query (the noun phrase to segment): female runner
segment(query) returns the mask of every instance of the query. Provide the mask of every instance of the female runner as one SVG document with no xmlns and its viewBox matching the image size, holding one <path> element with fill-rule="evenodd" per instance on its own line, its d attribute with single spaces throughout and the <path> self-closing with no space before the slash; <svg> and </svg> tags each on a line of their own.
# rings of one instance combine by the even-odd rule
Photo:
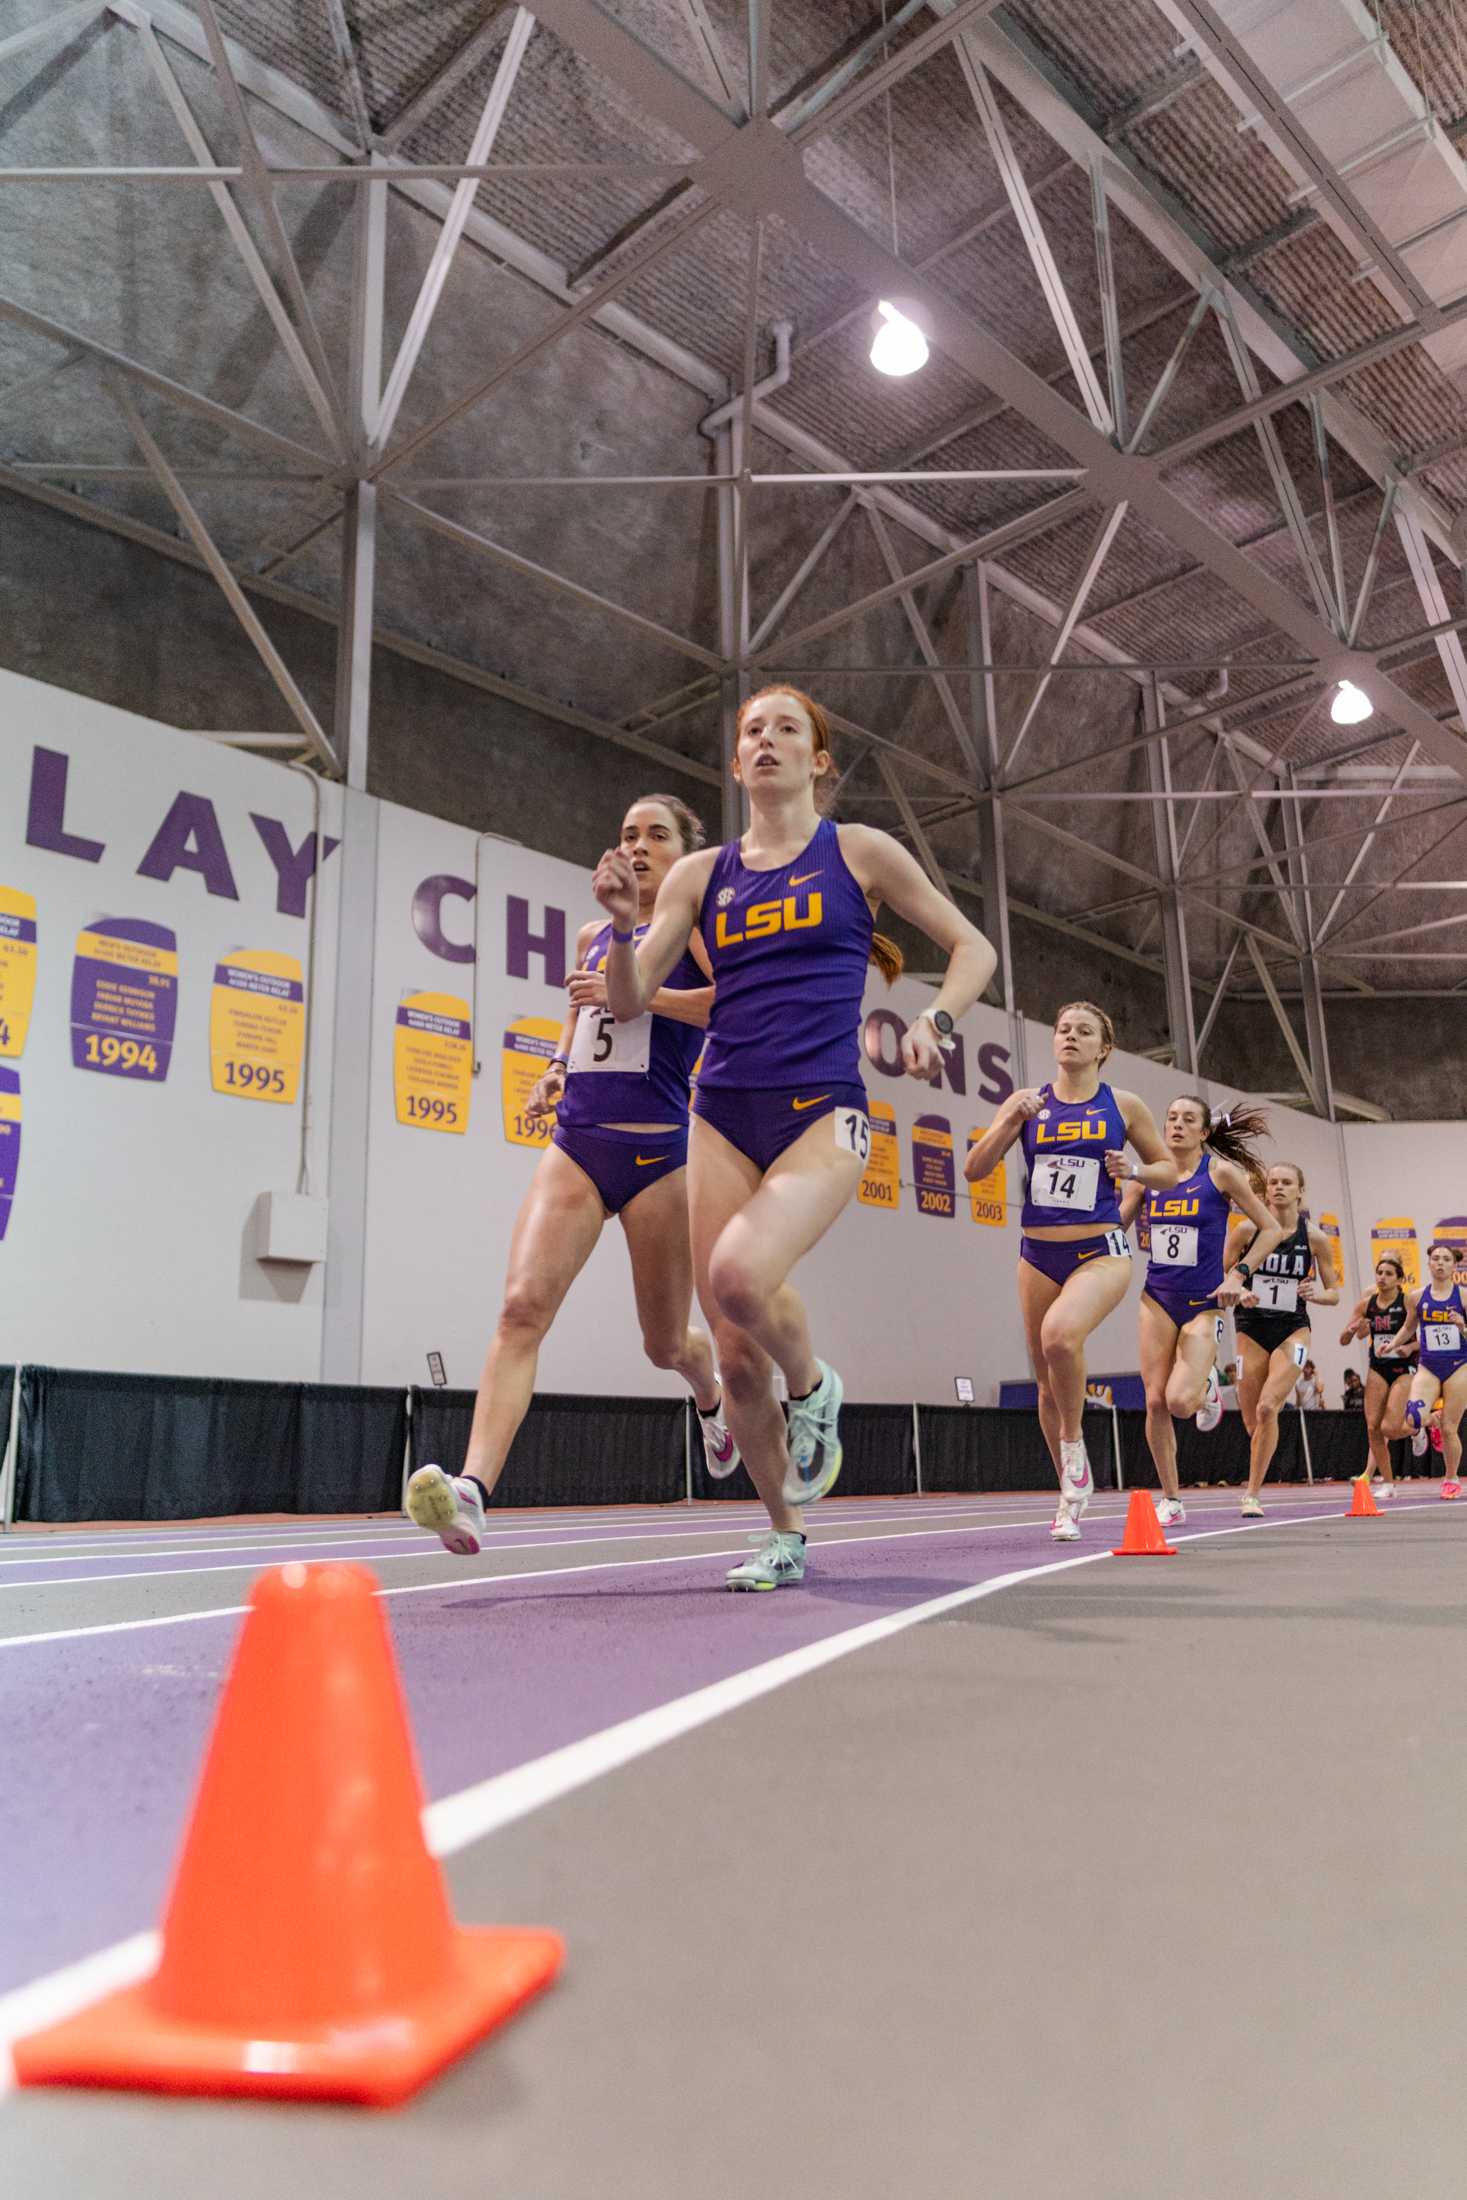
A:
<svg viewBox="0 0 1467 2200">
<path fill-rule="evenodd" d="M 636 887 L 624 849 L 603 855 L 593 886 L 614 927 L 606 966 L 609 1004 L 621 1019 L 639 1015 L 698 930 L 706 945 L 717 989 L 696 1093 L 689 1163 L 691 1228 L 699 1298 L 714 1331 L 732 1434 L 770 1515 L 771 1531 L 754 1556 L 728 1574 L 731 1589 L 768 1590 L 803 1579 L 806 1552 L 799 1508 L 825 1493 L 839 1474 L 841 1379 L 813 1350 L 805 1308 L 787 1279 L 796 1262 L 824 1235 L 856 1189 L 869 1151 L 869 1128 L 859 1068 L 858 1031 L 868 957 L 893 978 L 902 966 L 896 949 L 873 932 L 873 907 L 884 900 L 949 955 L 945 982 L 901 1042 L 904 1067 L 915 1077 L 930 1079 L 957 1020 L 984 990 L 997 960 L 988 943 L 892 837 L 873 828 L 821 818 L 816 794 L 832 768 L 828 721 L 820 707 L 801 691 L 776 686 L 749 698 L 740 708 L 733 771 L 747 792 L 751 822 L 741 840 L 684 857 L 669 871 L 644 940 L 633 939 Z M 777 1364 L 790 1394 L 787 1430 L 771 1380 Z"/>
<path fill-rule="evenodd" d="M 710 1473 L 731 1474 L 738 1456 L 722 1416 L 719 1384 L 708 1338 L 688 1323 L 693 1288 L 686 1201 L 689 1081 L 713 998 L 706 955 L 696 935 L 690 938 L 639 1022 L 619 1025 L 607 1011 L 603 970 L 609 925 L 582 926 L 569 987 L 571 1002 L 556 1054 L 530 1094 L 526 1112 L 541 1117 L 560 1106 L 552 1143 L 542 1155 L 515 1225 L 503 1304 L 480 1384 L 464 1466 L 456 1477 L 427 1464 L 410 1477 L 404 1505 L 409 1517 L 461 1556 L 481 1549 L 485 1509 L 533 1395 L 539 1347 L 610 1217 L 619 1217 L 627 1241 L 644 1348 L 652 1365 L 677 1371 L 694 1392 Z M 662 881 L 681 856 L 704 841 L 700 822 L 680 799 L 652 794 L 633 803 L 621 825 L 621 860 L 631 881 L 631 916 L 641 936 Z"/>
<path fill-rule="evenodd" d="M 1029 1355 L 1036 1379 L 1040 1422 L 1059 1480 L 1060 1500 L 1051 1531 L 1056 1540 L 1075 1540 L 1094 1485 L 1082 1434 L 1086 1339 L 1126 1294 L 1131 1274 L 1131 1245 L 1120 1219 L 1118 1184 L 1129 1179 L 1163 1191 L 1177 1184 L 1178 1166 L 1161 1141 L 1151 1113 L 1139 1096 L 1102 1083 L 1100 1072 L 1116 1041 L 1110 1017 L 1092 1003 L 1074 1002 L 1061 1009 L 1054 1028 L 1055 1078 L 1041 1089 L 1018 1090 L 1004 1103 L 986 1136 L 969 1148 L 964 1173 L 971 1182 L 988 1174 L 1018 1139 L 1029 1176 L 1022 1213 L 1019 1288 Z M 1127 1163 L 1123 1147 L 1129 1139 L 1142 1164 Z"/>
<path fill-rule="evenodd" d="M 1239 1510 L 1247 1517 L 1263 1516 L 1259 1492 L 1277 1447 L 1280 1409 L 1293 1391 L 1308 1354 L 1309 1304 L 1334 1305 L 1340 1296 L 1330 1240 L 1300 1213 L 1305 1187 L 1303 1170 L 1295 1163 L 1274 1163 L 1267 1172 L 1266 1205 L 1281 1230 L 1278 1243 L 1251 1271 L 1251 1303 L 1235 1314 L 1240 1366 L 1239 1401 L 1250 1436 L 1250 1479 Z"/>
<path fill-rule="evenodd" d="M 1375 1489 L 1378 1496 L 1391 1497 L 1395 1486 L 1389 1445 L 1410 1433 L 1414 1454 L 1421 1457 L 1427 1446 L 1423 1429 L 1407 1430 L 1405 1411 L 1417 1365 L 1416 1352 L 1402 1359 L 1393 1348 L 1413 1303 L 1405 1288 L 1405 1268 L 1395 1255 L 1385 1254 L 1375 1263 L 1375 1288 L 1358 1301 L 1339 1340 L 1344 1346 L 1358 1339 L 1369 1339 L 1369 1363 L 1364 1396 L 1368 1451 L 1365 1480 L 1375 1471 L 1381 1478 Z"/>
<path fill-rule="evenodd" d="M 1196 1416 L 1200 1429 L 1216 1427 L 1222 1408 L 1215 1363 L 1224 1325 L 1219 1309 L 1238 1306 L 1249 1289 L 1249 1270 L 1225 1262 L 1230 1211 L 1236 1207 L 1255 1227 L 1255 1261 L 1279 1243 L 1283 1231 L 1261 1202 L 1248 1173 L 1258 1165 L 1249 1142 L 1266 1133 L 1266 1117 L 1240 1107 L 1214 1118 L 1205 1099 L 1187 1094 L 1169 1104 L 1162 1138 L 1180 1173 L 1173 1189 L 1146 1192 L 1137 1184 L 1126 1183 L 1120 1198 L 1122 1227 L 1129 1228 L 1144 1202 L 1149 1226 L 1149 1263 L 1139 1307 L 1139 1364 L 1146 1391 L 1147 1441 L 1163 1491 L 1157 1514 L 1165 1526 L 1185 1520 L 1178 1479 L 1174 1417 Z"/>
<path fill-rule="evenodd" d="M 1453 1280 L 1458 1250 L 1446 1241 L 1434 1240 L 1427 1249 L 1429 1278 L 1395 1337 L 1395 1354 L 1404 1355 L 1420 1333 L 1420 1357 L 1405 1415 L 1413 1434 L 1425 1429 L 1434 1405 L 1440 1403 L 1440 1424 L 1445 1473 L 1441 1495 L 1454 1498 L 1460 1494 L 1461 1420 L 1467 1409 L 1467 1311 L 1460 1286 Z"/>
</svg>

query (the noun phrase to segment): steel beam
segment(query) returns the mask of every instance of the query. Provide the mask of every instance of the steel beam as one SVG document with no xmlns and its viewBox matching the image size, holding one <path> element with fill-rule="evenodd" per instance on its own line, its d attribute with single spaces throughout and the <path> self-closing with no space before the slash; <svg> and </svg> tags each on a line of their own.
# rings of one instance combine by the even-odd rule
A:
<svg viewBox="0 0 1467 2200">
<path fill-rule="evenodd" d="M 1302 502 L 1271 418 L 1260 418 L 1254 426 L 1278 502 L 1321 618 L 1336 634 L 1344 628 L 1341 607 L 1334 599 L 1304 513 Z M 1238 383 L 1246 397 L 1257 397 L 1260 387 L 1254 362 L 1234 322 L 1226 303 L 1218 308 L 1218 322 Z"/>
<path fill-rule="evenodd" d="M 1174 1060 L 1179 1069 L 1194 1076 L 1198 1072 L 1200 1053 L 1192 1001 L 1185 911 L 1178 894 L 1179 862 L 1170 761 L 1164 737 L 1146 748 L 1145 755 L 1151 790 L 1158 798 L 1150 810 L 1157 874 L 1162 889 L 1159 898 L 1168 1022 Z M 1143 696 L 1143 707 L 1150 727 L 1164 734 L 1165 716 L 1154 684 Z"/>
<path fill-rule="evenodd" d="M 732 72 L 724 55 L 719 37 L 710 17 L 704 0 L 678 0 L 712 83 L 713 94 L 732 115 L 741 115 L 743 111 L 735 86 Z"/>
<path fill-rule="evenodd" d="M 1323 1117 L 1326 1111 L 1308 1060 L 1301 1047 L 1269 969 L 1252 935 L 1246 935 L 1246 947 L 1275 1020 L 1282 1034 L 1313 1111 Z"/>
<path fill-rule="evenodd" d="M 323 0 L 329 33 L 336 55 L 361 153 L 365 156 L 371 148 L 373 132 L 355 47 L 345 13 L 344 0 Z"/>
<path fill-rule="evenodd" d="M 1300 987 L 1303 1004 L 1312 1083 L 1327 1121 L 1337 1120 L 1328 1044 L 1327 1021 L 1320 982 L 1306 840 L 1298 806 L 1288 805 L 1283 813 L 1291 876 L 1296 881 L 1300 928 L 1308 949 L 1300 963 Z"/>
<path fill-rule="evenodd" d="M 852 494 L 845 498 L 783 587 L 750 637 L 749 648 L 757 649 L 776 632 L 781 620 L 819 566 L 849 519 L 858 509 L 858 499 Z"/>
<path fill-rule="evenodd" d="M 1377 811 L 1371 828 L 1364 837 L 1316 933 L 1316 943 L 1321 945 L 1328 941 L 1337 912 L 1355 878 L 1367 859 L 1375 841 L 1376 830 L 1387 818 L 1400 788 L 1415 761 L 1418 751 L 1417 744 L 1413 743 Z"/>
<path fill-rule="evenodd" d="M 1103 514 L 1062 617 L 1053 648 L 1050 665 L 1041 673 L 1009 750 L 1003 761 L 1002 780 L 1007 783 L 1016 758 L 1033 724 L 1052 679 L 1056 663 L 1069 643 L 1084 607 L 1127 512 L 1127 504 L 1122 501 Z"/>
<path fill-rule="evenodd" d="M 958 58 L 986 139 L 1008 196 L 1023 242 L 1085 408 L 1094 426 L 1107 434 L 1117 433 L 1117 422 L 1092 366 L 1090 353 L 1043 225 L 1016 155 L 993 88 L 977 46 L 964 34 L 957 39 Z M 1097 181 L 1100 207 L 1104 208 L 1104 184 Z M 1114 312 L 1114 284 L 1111 280 L 1111 307 Z M 1106 322 L 1107 342 L 1112 330 Z"/>
<path fill-rule="evenodd" d="M 378 414 L 371 428 L 371 442 L 378 452 L 387 444 L 412 375 L 429 332 L 479 187 L 475 181 L 461 181 L 456 187 L 384 389 Z M 468 151 L 469 164 L 482 164 L 489 159 L 512 94 L 522 60 L 535 29 L 535 18 L 528 8 L 520 6 L 516 14 Z"/>
<path fill-rule="evenodd" d="M 1353 613 L 1350 620 L 1347 637 L 1351 646 L 1357 646 L 1375 589 L 1383 544 L 1393 516 L 1400 483 L 1395 477 L 1389 477 L 1385 485 L 1380 512 L 1362 573 Z"/>
<path fill-rule="evenodd" d="M 940 863 L 933 850 L 913 805 L 889 756 L 883 753 L 876 757 L 877 766 L 891 799 L 895 803 L 914 851 L 934 886 L 944 895 L 950 891 L 949 882 Z"/>
<path fill-rule="evenodd" d="M 249 189 L 275 256 L 299 325 L 299 333 L 317 377 L 339 415 L 340 398 L 300 270 L 274 198 L 272 186 L 240 85 L 234 74 L 214 0 L 194 0 L 208 41 L 221 93 L 233 119 L 241 145 L 241 159 Z"/>
<path fill-rule="evenodd" d="M 1197 1036 L 1197 1060 L 1199 1075 L 1205 1051 L 1235 967 L 1238 956 L 1244 944 L 1244 935 L 1240 932 L 1234 938 L 1215 988 L 1202 1026 Z"/>
<path fill-rule="evenodd" d="M 477 65 L 497 37 L 499 20 L 510 0 L 487 0 L 484 12 L 477 27 L 380 133 L 379 142 L 384 151 L 390 152 L 416 131 L 438 105 Z"/>
<path fill-rule="evenodd" d="M 978 805 L 978 847 L 985 929 L 996 949 L 1000 1004 L 1010 1019 L 1010 1044 L 1016 1082 L 1023 1084 L 1022 1020 L 1016 1002 L 1009 917 L 1005 818 L 1002 800 L 990 799 Z M 980 792 L 992 793 L 999 769 L 999 740 L 995 681 L 990 671 L 970 673 L 969 698 L 977 756 L 974 779 Z M 991 617 L 987 583 L 981 567 L 975 564 L 962 569 L 968 655 L 974 664 L 988 664 L 992 655 Z"/>
<path fill-rule="evenodd" d="M 129 387 L 120 376 L 110 379 L 111 392 L 134 438 L 201 557 L 228 600 L 313 752 L 332 771 L 337 762 L 332 746 L 306 698 L 294 680 L 181 484 L 143 421 Z"/>
<path fill-rule="evenodd" d="M 1094 230 L 1111 421 L 1115 437 L 1121 444 L 1130 448 L 1131 442 L 1117 285 L 1110 231 L 1108 202 L 1102 163 L 1091 163 L 1092 217 Z"/>
<path fill-rule="evenodd" d="M 223 184 L 213 183 L 209 191 L 281 345 L 331 446 L 341 449 L 340 423 L 335 407 L 287 311 L 269 271 L 231 195 Z M 213 161 L 212 151 L 161 48 L 150 21 L 145 18 L 137 25 L 137 36 L 166 101 L 199 169 L 207 169 Z"/>
<path fill-rule="evenodd" d="M 358 477 L 347 491 L 341 547 L 341 609 L 336 667 L 334 732 L 348 788 L 366 791 L 368 783 L 373 628 L 374 624 L 378 491 L 373 483 Z M 349 363 L 348 424 L 354 461 L 364 465 L 381 404 L 387 206 L 385 188 L 362 193 L 354 203 L 353 278 Z"/>
<path fill-rule="evenodd" d="M 1425 535 L 1414 513 L 1398 504 L 1394 512 L 1395 526 L 1405 552 L 1423 612 L 1434 629 L 1437 652 L 1459 715 L 1467 714 L 1467 660 Z"/>
<path fill-rule="evenodd" d="M 942 670 L 942 660 L 912 592 L 906 590 L 898 597 L 925 664 L 933 674 L 933 688 L 945 720 L 969 769 L 976 768 L 977 759 L 968 725 L 959 708 Z M 904 580 L 902 567 L 882 516 L 868 505 L 866 516 L 889 574 L 893 580 Z"/>
<path fill-rule="evenodd" d="M 1191 344 L 1216 301 L 1215 294 L 1207 288 L 1200 292 L 1172 351 L 1164 365 L 1126 442 L 1127 450 L 1138 452 L 1169 397 Z"/>
<path fill-rule="evenodd" d="M 0 40 L 0 64 L 5 63 L 33 45 L 57 37 L 65 37 L 85 23 L 108 12 L 104 0 L 84 0 L 84 4 L 57 10 L 26 27 Z"/>
</svg>

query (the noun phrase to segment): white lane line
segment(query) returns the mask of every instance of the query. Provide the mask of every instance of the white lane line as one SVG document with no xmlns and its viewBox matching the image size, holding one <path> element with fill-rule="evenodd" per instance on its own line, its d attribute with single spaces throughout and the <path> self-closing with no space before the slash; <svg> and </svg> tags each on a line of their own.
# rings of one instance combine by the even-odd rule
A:
<svg viewBox="0 0 1467 2200">
<path fill-rule="evenodd" d="M 0 1567 L 25 1563 L 27 1558 L 82 1558 L 86 1555 L 117 1555 L 121 1558 L 151 1558 L 154 1553 L 133 1548 L 140 1542 L 163 1543 L 174 1535 L 184 1539 L 167 1543 L 167 1555 L 294 1544 L 312 1538 L 374 1542 L 402 1534 L 402 1513 L 365 1525 L 357 1515 L 345 1513 L 346 1527 L 331 1530 L 323 1520 L 304 1520 L 298 1530 L 282 1527 L 217 1529 L 166 1529 L 161 1525 L 131 1529 L 88 1529 L 85 1534 L 29 1530 L 22 1536 L 0 1536 Z M 564 1527 L 657 1527 L 670 1520 L 685 1520 L 694 1508 L 679 1501 L 642 1512 L 617 1507 L 537 1507 L 533 1518 L 518 1521 L 511 1509 L 494 1508 L 488 1517 L 496 1536 L 544 1536 Z M 939 1492 L 929 1499 L 910 1494 L 893 1498 L 836 1498 L 830 1508 L 820 1506 L 824 1520 L 881 1520 L 888 1505 L 914 1505 L 936 1517 L 961 1511 L 991 1511 L 994 1505 L 1051 1504 L 1044 1492 L 1014 1489 L 965 1499 L 956 1492 Z M 728 1520 L 736 1506 L 740 1515 L 757 1516 L 762 1509 L 754 1498 L 707 1498 L 696 1507 Z"/>
<path fill-rule="evenodd" d="M 0 1580 L 0 1593 L 13 1590 L 37 1591 L 56 1586 L 104 1586 L 111 1583 L 143 1579 L 167 1580 L 228 1571 L 253 1571 L 257 1561 L 250 1560 L 205 1566 L 164 1566 L 101 1574 L 81 1574 L 43 1579 Z M 570 1537 L 529 1544 L 521 1540 L 505 1544 L 486 1543 L 485 1551 L 537 1551 L 561 1548 L 594 1547 L 623 1542 L 701 1538 L 732 1532 L 732 1524 L 709 1523 L 701 1527 L 671 1527 L 634 1530 L 619 1536 L 597 1535 Z M 379 1557 L 412 1560 L 443 1559 L 443 1547 L 428 1548 L 419 1530 L 419 1541 L 393 1551 L 378 1552 Z M 1047 1506 L 1041 1513 L 982 1523 L 981 1529 L 1038 1524 L 1047 1512 Z M 858 1525 L 934 1517 L 923 1514 L 867 1515 Z M 302 1556 L 299 1562 L 306 1565 L 331 1563 L 329 1554 Z M 187 1555 L 170 1553 L 119 1553 L 124 1558 Z M 825 1525 L 842 1525 L 828 1520 Z"/>
<path fill-rule="evenodd" d="M 1018 1585 L 1093 1564 L 1113 1554 L 1106 1548 L 1007 1573 L 829 1636 L 639 1714 L 424 1807 L 424 1833 L 435 1856 L 451 1855 L 672 1741 L 832 1663 L 914 1627 Z M 157 1962 L 158 1934 L 140 1933 L 0 1996 L 0 2096 L 14 2084 L 11 2043 L 78 2010 L 102 1993 L 140 1980 Z M 1257 1532 L 1255 1522 L 1177 1536 L 1180 1542 Z M 1269 1526 L 1313 1524 L 1336 1515 L 1271 1516 Z M 687 1562 L 685 1556 L 633 1563 L 656 1564 Z"/>
<path fill-rule="evenodd" d="M 424 1584 L 401 1584 L 378 1589 L 377 1594 L 385 1598 L 487 1586 L 511 1586 L 596 1571 L 628 1570 L 657 1565 L 690 1564 L 747 1554 L 747 1538 L 738 1545 L 719 1550 L 651 1558 L 589 1562 L 554 1568 L 531 1568 L 499 1574 L 458 1572 Z M 20 1647 L 192 1623 L 241 1614 L 249 1607 L 237 1605 L 4 1636 L 0 1634 L 0 1652 Z M 847 1545 L 949 1535 L 981 1534 L 1005 1528 L 1042 1526 L 1043 1519 L 1022 1519 L 943 1529 L 899 1530 L 889 1534 L 839 1537 L 822 1547 L 830 1549 Z M 1336 1514 L 1320 1510 L 1298 1519 L 1329 1519 Z M 1099 1516 L 1099 1520 L 1118 1520 L 1123 1516 L 1118 1512 Z M 1291 1519 L 1280 1516 L 1281 1524 L 1291 1524 Z"/>
</svg>

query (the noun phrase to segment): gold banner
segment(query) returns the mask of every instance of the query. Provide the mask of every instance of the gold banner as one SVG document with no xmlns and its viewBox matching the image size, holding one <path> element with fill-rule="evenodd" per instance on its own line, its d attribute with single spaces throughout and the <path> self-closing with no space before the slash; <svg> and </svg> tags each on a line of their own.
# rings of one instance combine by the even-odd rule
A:
<svg viewBox="0 0 1467 2200">
<path fill-rule="evenodd" d="M 404 993 L 395 1014 L 394 1083 L 397 1120 L 406 1126 L 463 1136 L 469 1121 L 473 1050 L 468 1003 L 459 997 L 431 992 Z"/>
</svg>

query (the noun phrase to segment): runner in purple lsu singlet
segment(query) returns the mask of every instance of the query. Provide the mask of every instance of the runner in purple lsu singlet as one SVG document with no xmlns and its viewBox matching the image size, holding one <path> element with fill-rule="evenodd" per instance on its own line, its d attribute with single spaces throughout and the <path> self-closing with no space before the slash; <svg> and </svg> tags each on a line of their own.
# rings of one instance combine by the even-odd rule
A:
<svg viewBox="0 0 1467 2200">
<path fill-rule="evenodd" d="M 1150 1243 L 1149 1262 L 1143 1290 L 1180 1329 L 1200 1313 L 1217 1313 L 1215 1299 L 1226 1272 L 1226 1242 L 1231 1203 L 1212 1182 L 1209 1158 L 1205 1152 L 1198 1170 L 1170 1190 L 1149 1190 L 1146 1209 Z"/>
<path fill-rule="evenodd" d="M 764 1173 L 808 1125 L 836 1112 L 851 1134 L 840 1141 L 860 1153 L 868 1106 L 860 1073 L 859 1026 L 874 921 L 865 894 L 843 859 L 835 822 L 824 818 L 797 857 L 772 871 L 746 868 L 737 840 L 724 844 L 716 854 L 700 911 L 699 929 L 711 963 L 716 989 L 693 1109 Z"/>
<path fill-rule="evenodd" d="M 687 1162 L 690 1075 L 704 1037 L 702 1029 L 651 1013 L 621 1024 L 604 1008 L 582 1008 L 578 1013 L 564 1093 L 559 1104 L 553 1141 L 592 1181 L 609 1216 L 616 1216 L 641 1192 Z M 705 989 L 709 982 L 690 952 L 685 951 L 666 981 L 669 990 Z M 585 956 L 585 969 L 594 971 L 603 965 L 612 931 L 609 922 L 600 927 Z M 662 1131 L 627 1131 L 608 1126 L 635 1122 L 672 1126 Z M 643 923 L 635 929 L 638 942 L 648 929 Z"/>
</svg>

